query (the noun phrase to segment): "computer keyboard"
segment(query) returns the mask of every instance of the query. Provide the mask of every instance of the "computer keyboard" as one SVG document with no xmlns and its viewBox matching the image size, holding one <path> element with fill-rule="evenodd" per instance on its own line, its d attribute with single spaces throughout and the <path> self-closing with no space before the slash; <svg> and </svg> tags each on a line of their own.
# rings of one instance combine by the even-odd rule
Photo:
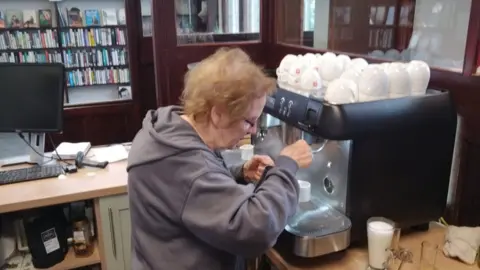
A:
<svg viewBox="0 0 480 270">
<path fill-rule="evenodd" d="M 27 168 L 10 170 L 4 171 L 0 171 L 0 185 L 3 185 L 35 180 L 56 177 L 63 174 L 63 169 L 61 165 L 46 165 L 44 166 L 36 166 Z"/>
</svg>

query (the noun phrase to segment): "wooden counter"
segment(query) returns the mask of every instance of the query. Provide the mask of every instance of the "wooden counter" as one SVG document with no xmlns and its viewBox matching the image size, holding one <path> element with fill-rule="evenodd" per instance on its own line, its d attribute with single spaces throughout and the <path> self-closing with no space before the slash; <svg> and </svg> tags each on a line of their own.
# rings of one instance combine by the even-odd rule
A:
<svg viewBox="0 0 480 270">
<path fill-rule="evenodd" d="M 76 173 L 67 175 L 65 179 L 54 178 L 38 180 L 0 186 L 0 213 L 10 212 L 58 204 L 84 200 L 107 196 L 127 193 L 127 182 L 126 161 L 109 164 L 105 169 L 91 168 L 85 168 L 80 170 Z M 3 171 L 7 168 L 1 168 Z"/>
<path fill-rule="evenodd" d="M 85 168 L 81 169 L 76 173 L 67 175 L 64 179 L 59 178 L 43 179 L 19 183 L 0 186 L 0 214 L 3 213 L 29 209 L 58 204 L 66 203 L 122 194 L 127 194 L 127 182 L 126 161 L 109 164 L 105 169 L 93 168 Z M 71 248 L 63 261 L 50 269 L 56 270 L 66 270 L 100 263 L 106 266 L 103 239 L 100 233 L 97 235 L 99 243 L 95 242 L 94 253 L 87 257 L 77 257 Z M 97 221 L 96 227 L 101 228 L 99 213 L 96 211 Z M 10 169 L 10 167 L 0 169 L 5 170 Z"/>
<path fill-rule="evenodd" d="M 116 162 L 108 165 L 106 169 L 85 168 L 74 174 L 70 174 L 64 179 L 54 178 L 0 186 L 0 213 L 10 212 L 52 205 L 127 193 L 127 181 L 126 162 Z M 266 254 L 274 265 L 280 270 L 362 270 L 366 269 L 368 258 L 366 248 L 352 248 L 347 251 L 331 256 L 326 256 L 314 259 L 304 259 L 292 256 L 285 248 L 279 245 L 272 249 Z M 414 264 L 406 264 L 401 270 L 418 270 L 417 265 L 420 255 L 420 243 L 426 240 L 443 246 L 445 228 L 433 227 L 428 232 L 407 234 L 401 238 L 401 246 L 410 249 L 414 254 Z M 452 259 L 446 258 L 440 250 L 437 259 L 437 270 L 465 270 L 480 269 L 476 266 L 469 266 Z M 98 253 L 86 262 L 75 260 L 76 267 L 97 262 L 102 257 Z M 58 269 L 68 269 L 72 266 L 67 259 L 64 264 Z M 102 246 L 103 242 L 98 244 Z"/>
<path fill-rule="evenodd" d="M 287 247 L 282 247 L 279 242 L 279 245 L 267 252 L 267 256 L 270 260 L 272 264 L 280 270 L 363 270 L 367 269 L 368 259 L 368 254 L 366 248 L 351 248 L 346 251 L 341 253 L 313 259 L 307 259 L 295 257 L 292 255 L 288 255 Z M 413 252 L 414 256 L 413 260 L 413 264 L 404 264 L 401 270 L 419 270 L 418 265 L 420 256 L 421 242 L 426 241 L 438 244 L 440 248 L 438 252 L 436 264 L 436 270 L 477 270 L 480 268 L 476 265 L 470 266 L 453 259 L 445 257 L 442 252 L 445 231 L 444 227 L 432 226 L 428 232 L 418 232 L 409 234 L 401 237 L 401 246 L 408 249 Z"/>
</svg>

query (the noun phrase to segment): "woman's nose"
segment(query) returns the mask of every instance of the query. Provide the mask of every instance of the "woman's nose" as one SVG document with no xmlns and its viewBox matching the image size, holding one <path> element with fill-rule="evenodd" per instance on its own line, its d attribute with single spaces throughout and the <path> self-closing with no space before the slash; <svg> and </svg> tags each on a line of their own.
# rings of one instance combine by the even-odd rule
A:
<svg viewBox="0 0 480 270">
<path fill-rule="evenodd" d="M 248 130 L 249 135 L 250 134 L 256 134 L 257 127 L 257 123 L 255 121 L 255 124 L 249 127 L 251 128 Z"/>
</svg>

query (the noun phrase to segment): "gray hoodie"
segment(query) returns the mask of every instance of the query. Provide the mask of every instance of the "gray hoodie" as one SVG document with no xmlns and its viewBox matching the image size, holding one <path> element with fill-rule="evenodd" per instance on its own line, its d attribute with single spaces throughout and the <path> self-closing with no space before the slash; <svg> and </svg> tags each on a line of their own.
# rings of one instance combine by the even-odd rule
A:
<svg viewBox="0 0 480 270">
<path fill-rule="evenodd" d="M 181 107 L 171 106 L 148 112 L 143 122 L 143 126 L 134 139 L 128 159 L 128 185 L 132 226 L 132 270 L 230 270 L 234 268 L 237 257 L 252 257 L 260 255 L 273 246 L 286 224 L 288 218 L 294 214 L 298 199 L 298 184 L 295 179 L 295 174 L 298 168 L 296 162 L 285 156 L 278 157 L 275 162 L 276 166 L 268 171 L 265 180 L 255 190 L 252 184 L 246 185 L 240 184 L 237 180 L 242 177 L 240 167 L 227 168 L 221 157 L 207 147 L 190 124 L 181 119 Z"/>
</svg>

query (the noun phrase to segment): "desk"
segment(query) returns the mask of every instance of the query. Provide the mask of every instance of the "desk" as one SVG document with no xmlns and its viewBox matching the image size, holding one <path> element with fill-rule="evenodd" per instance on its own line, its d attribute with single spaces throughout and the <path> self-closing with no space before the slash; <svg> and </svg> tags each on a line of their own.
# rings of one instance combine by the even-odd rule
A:
<svg viewBox="0 0 480 270">
<path fill-rule="evenodd" d="M 108 165 L 105 169 L 87 168 L 79 170 L 77 173 L 68 175 L 66 179 L 61 179 L 55 178 L 38 180 L 0 186 L 0 213 L 4 213 L 70 202 L 85 200 L 106 196 L 121 194 L 127 192 L 127 181 L 126 162 L 116 162 Z M 1 171 L 9 168 L 0 168 Z"/>
<path fill-rule="evenodd" d="M 127 192 L 127 182 L 126 161 L 109 164 L 105 169 L 87 168 L 81 169 L 77 173 L 68 175 L 65 179 L 54 178 L 31 181 L 20 183 L 0 186 L 0 213 L 12 212 L 46 206 L 72 202 L 93 199 L 94 201 L 97 232 L 98 232 L 95 252 L 90 256 L 86 258 L 76 257 L 72 250 L 68 253 L 64 261 L 51 269 L 58 270 L 66 270 L 99 263 L 102 265 L 102 269 L 112 269 L 119 270 L 124 269 L 115 262 L 108 262 L 111 245 L 105 242 L 112 241 L 116 241 L 109 238 L 110 233 L 107 233 L 113 226 L 107 222 L 114 222 L 102 216 L 101 201 L 118 196 L 124 196 L 123 201 L 127 201 L 125 195 Z M 129 238 L 129 235 L 123 237 L 119 234 L 125 230 L 118 229 L 115 238 Z M 118 259 L 124 260 L 119 255 L 115 254 Z M 0 168 L 1 171 L 10 168 Z M 118 239 L 117 244 L 123 239 Z M 125 251 L 130 247 L 124 247 Z M 116 254 L 120 250 L 115 250 Z"/>
<path fill-rule="evenodd" d="M 279 243 L 276 247 L 268 251 L 266 255 L 270 260 L 272 265 L 281 270 L 363 270 L 367 269 L 368 259 L 368 253 L 366 248 L 351 248 L 341 253 L 312 259 L 306 259 L 293 256 L 288 252 L 286 248 Z M 445 228 L 437 226 L 432 226 L 428 232 L 415 232 L 401 237 L 400 245 L 404 248 L 406 248 L 413 252 L 414 256 L 414 264 L 404 264 L 401 270 L 418 270 L 418 264 L 420 257 L 421 241 L 427 241 L 438 244 L 441 250 L 443 246 Z M 453 259 L 445 257 L 440 249 L 439 251 L 437 257 L 436 270 L 477 270 L 480 268 L 476 265 L 470 266 Z"/>
</svg>

